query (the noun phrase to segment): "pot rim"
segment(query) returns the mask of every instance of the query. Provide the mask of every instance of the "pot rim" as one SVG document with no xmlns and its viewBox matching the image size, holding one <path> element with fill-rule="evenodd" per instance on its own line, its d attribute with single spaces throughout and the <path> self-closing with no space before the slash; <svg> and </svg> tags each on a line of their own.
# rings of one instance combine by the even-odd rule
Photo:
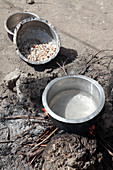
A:
<svg viewBox="0 0 113 170">
<path fill-rule="evenodd" d="M 33 13 L 29 12 L 18 12 L 16 13 L 15 13 L 9 16 L 4 22 L 4 26 L 7 32 L 12 35 L 14 36 L 14 32 L 12 32 L 12 31 L 8 29 L 7 24 L 7 23 L 10 18 L 11 17 L 17 14 L 30 14 L 35 16 L 34 17 L 40 18 L 39 17 L 39 16 Z M 15 25 L 15 27 L 16 27 L 16 26 Z M 33 17 L 33 16 L 32 16 L 32 17 Z"/>
</svg>

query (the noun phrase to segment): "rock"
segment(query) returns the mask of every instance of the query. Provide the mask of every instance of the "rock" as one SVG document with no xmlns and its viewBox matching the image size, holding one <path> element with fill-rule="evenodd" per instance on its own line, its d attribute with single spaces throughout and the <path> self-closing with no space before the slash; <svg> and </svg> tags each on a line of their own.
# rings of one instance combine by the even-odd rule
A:
<svg viewBox="0 0 113 170">
<path fill-rule="evenodd" d="M 14 71 L 9 73 L 9 75 L 8 73 L 4 79 L 4 82 L 9 89 L 13 91 L 13 89 L 16 85 L 16 82 L 19 78 L 21 74 L 20 70 L 18 69 L 14 70 Z"/>
<path fill-rule="evenodd" d="M 26 0 L 26 3 L 29 4 L 34 4 L 35 3 L 34 0 Z"/>
<path fill-rule="evenodd" d="M 18 96 L 20 101 L 22 101 L 24 98 L 24 96 L 22 92 L 21 92 L 19 87 L 21 82 L 20 82 L 19 78 L 16 83 L 17 96 Z"/>
<path fill-rule="evenodd" d="M 6 99 L 3 99 L 3 101 L 1 103 L 2 108 L 4 108 L 10 105 L 8 102 L 8 101 L 7 97 Z"/>
<path fill-rule="evenodd" d="M 99 154 L 97 150 L 97 143 L 95 139 L 89 139 L 85 137 L 80 136 L 75 134 L 63 133 L 65 134 L 59 134 L 53 137 L 43 153 L 43 154 L 44 161 L 42 169 L 44 170 L 47 169 L 55 170 L 56 169 L 94 169 L 94 170 L 99 169 L 96 167 L 100 167 L 100 166 L 102 162 L 102 159 L 99 159 Z"/>
</svg>

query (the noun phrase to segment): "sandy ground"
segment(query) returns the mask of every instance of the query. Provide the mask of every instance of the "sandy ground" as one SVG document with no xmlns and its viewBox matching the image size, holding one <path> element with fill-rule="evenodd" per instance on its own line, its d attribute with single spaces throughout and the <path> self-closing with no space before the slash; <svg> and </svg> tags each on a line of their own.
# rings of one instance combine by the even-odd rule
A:
<svg viewBox="0 0 113 170">
<path fill-rule="evenodd" d="M 62 47 L 69 48 L 77 51 L 78 55 L 85 56 L 89 56 L 90 54 L 94 54 L 100 50 L 107 49 L 112 49 L 113 39 L 113 30 L 112 32 L 113 24 L 113 14 L 112 7 L 113 3 L 112 0 L 97 0 L 93 1 L 89 0 L 84 1 L 80 0 L 67 0 L 63 1 L 59 0 L 51 0 L 47 1 L 35 0 L 35 3 L 31 5 L 26 3 L 26 0 L 22 0 L 18 1 L 14 0 L 0 0 L 0 27 L 1 25 L 0 34 L 0 53 L 1 51 L 0 60 L 0 82 L 6 74 L 18 68 L 22 71 L 27 72 L 36 73 L 38 74 L 37 69 L 31 66 L 30 66 L 19 58 L 15 51 L 12 41 L 10 40 L 4 27 L 4 20 L 10 15 L 16 12 L 23 11 L 27 11 L 32 12 L 38 15 L 42 18 L 47 20 L 53 24 L 56 28 L 59 34 L 61 39 Z M 38 70 L 41 74 L 41 69 L 38 69 Z M 112 51 L 111 53 L 110 55 L 112 55 Z"/>
</svg>

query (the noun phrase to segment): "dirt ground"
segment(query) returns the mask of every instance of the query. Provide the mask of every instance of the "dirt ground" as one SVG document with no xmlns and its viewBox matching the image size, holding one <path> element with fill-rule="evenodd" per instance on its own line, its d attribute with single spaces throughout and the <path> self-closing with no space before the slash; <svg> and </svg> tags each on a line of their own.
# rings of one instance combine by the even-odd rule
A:
<svg viewBox="0 0 113 170">
<path fill-rule="evenodd" d="M 28 98 L 30 102 L 29 101 L 22 103 L 24 101 L 18 101 L 18 94 L 11 91 L 13 89 L 6 89 L 0 87 L 0 116 L 1 118 L 3 113 L 6 116 L 27 114 L 31 116 L 37 116 L 40 111 L 42 107 L 41 102 L 41 95 L 47 83 L 53 78 L 67 74 L 81 74 L 86 75 L 98 81 L 103 87 L 108 98 L 107 109 L 105 110 L 110 110 L 110 116 L 106 115 L 103 116 L 107 123 L 106 127 L 112 129 L 113 127 L 112 122 L 113 118 L 112 114 L 113 108 L 113 74 L 112 70 L 113 66 L 113 30 L 112 32 L 113 24 L 113 12 L 112 8 L 113 4 L 112 0 L 97 0 L 93 1 L 89 0 L 82 1 L 82 0 L 39 0 L 35 0 L 35 4 L 30 4 L 26 3 L 26 0 L 22 0 L 18 1 L 14 0 L 0 0 L 0 27 L 1 25 L 0 34 L 0 49 L 1 53 L 0 62 L 0 82 L 3 82 L 4 77 L 9 73 L 16 69 L 20 70 L 21 74 L 23 73 L 25 77 L 20 77 L 16 85 L 16 88 L 19 87 L 24 98 Z M 61 49 L 57 57 L 52 61 L 47 64 L 38 66 L 40 65 L 35 66 L 29 65 L 19 58 L 14 48 L 13 42 L 9 38 L 7 33 L 4 27 L 4 21 L 10 15 L 17 12 L 21 12 L 22 11 L 28 11 L 36 14 L 40 17 L 47 20 L 55 26 L 60 37 L 61 41 Z M 7 169 L 23 169 L 33 169 L 26 162 L 26 161 L 19 165 L 21 156 L 20 158 L 17 154 L 21 144 L 18 139 L 15 144 L 5 144 L 1 145 L 0 152 L 1 155 L 0 160 L 0 168 L 7 170 Z M 0 129 L 1 129 L 7 126 L 10 128 L 10 141 L 14 135 L 22 132 L 22 130 L 26 130 L 26 128 L 32 126 L 28 124 L 23 127 L 24 122 L 19 120 L 15 121 L 11 120 L 8 122 L 0 122 Z M 4 140 L 7 133 L 7 129 L 0 131 L 0 140 Z M 34 137 L 33 140 L 36 140 L 35 131 L 37 135 L 37 129 L 30 133 L 34 133 Z M 93 59 L 90 58 L 98 53 L 97 57 Z M 37 85 L 33 92 L 32 88 L 36 85 Z M 22 145 L 24 140 L 24 135 L 22 139 Z M 63 62 L 65 66 L 63 68 Z M 15 90 L 18 92 L 18 89 Z M 101 52 L 99 51 L 104 50 Z"/>
</svg>

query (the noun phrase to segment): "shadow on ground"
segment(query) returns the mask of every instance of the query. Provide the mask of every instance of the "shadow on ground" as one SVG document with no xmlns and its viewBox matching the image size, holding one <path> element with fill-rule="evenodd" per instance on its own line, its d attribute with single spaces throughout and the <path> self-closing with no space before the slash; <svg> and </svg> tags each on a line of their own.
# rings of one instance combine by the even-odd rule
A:
<svg viewBox="0 0 113 170">
<path fill-rule="evenodd" d="M 66 65 L 74 61 L 78 55 L 77 51 L 72 49 L 68 49 L 64 47 L 61 47 L 59 54 L 57 55 L 55 59 L 54 59 L 48 63 L 43 65 L 34 65 L 28 64 L 33 67 L 34 67 L 35 70 L 41 72 L 42 72 L 46 69 L 51 69 L 50 73 L 51 72 L 55 69 L 56 69 L 64 64 L 65 65 Z"/>
</svg>

